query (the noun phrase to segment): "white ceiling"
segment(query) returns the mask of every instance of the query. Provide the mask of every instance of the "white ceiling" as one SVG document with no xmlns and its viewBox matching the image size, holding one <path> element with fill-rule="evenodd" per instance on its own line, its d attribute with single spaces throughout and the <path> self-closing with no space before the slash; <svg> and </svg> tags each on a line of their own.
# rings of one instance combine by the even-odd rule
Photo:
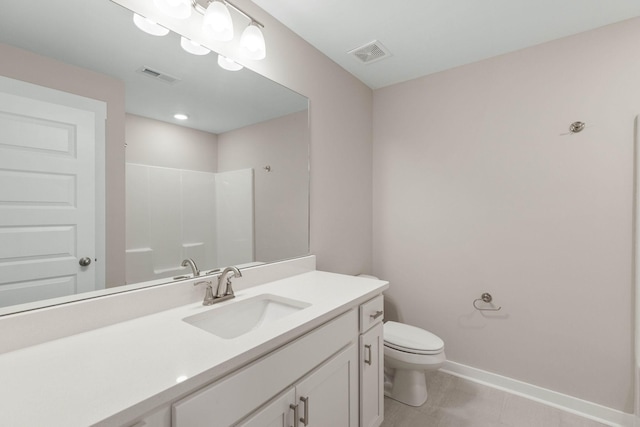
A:
<svg viewBox="0 0 640 427">
<path fill-rule="evenodd" d="M 126 90 L 126 111 L 130 113 L 198 129 L 217 134 L 306 109 L 309 103 L 306 98 L 247 69 L 232 72 L 221 69 L 217 64 L 217 56 L 212 53 L 205 56 L 196 56 L 185 52 L 179 45 L 179 38 L 174 32 L 164 37 L 155 37 L 144 33 L 134 26 L 131 12 L 110 1 L 65 0 L 29 1 L 0 0 L 0 43 L 4 43 L 111 76 L 124 82 Z M 178 82 L 172 85 L 148 77 L 136 71 L 142 67 L 147 67 L 178 78 Z M 182 112 L 191 116 L 185 123 L 172 118 L 175 112 Z"/>
<path fill-rule="evenodd" d="M 252 0 L 258 5 L 370 87 L 374 89 L 452 68 L 610 24 L 640 15 L 640 1 L 636 0 L 390 0 Z M 391 52 L 392 56 L 370 64 L 359 63 L 346 52 L 378 39 Z"/>
</svg>

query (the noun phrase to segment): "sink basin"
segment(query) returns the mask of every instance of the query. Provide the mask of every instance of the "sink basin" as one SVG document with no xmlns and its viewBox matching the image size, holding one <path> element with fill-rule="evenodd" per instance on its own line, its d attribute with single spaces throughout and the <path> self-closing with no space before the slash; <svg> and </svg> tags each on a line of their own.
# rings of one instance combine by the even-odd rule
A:
<svg viewBox="0 0 640 427">
<path fill-rule="evenodd" d="M 305 302 L 269 294 L 263 294 L 245 300 L 234 302 L 221 307 L 212 309 L 206 312 L 184 318 L 183 321 L 224 339 L 230 339 L 235 338 L 262 327 L 299 311 L 311 305 Z"/>
</svg>

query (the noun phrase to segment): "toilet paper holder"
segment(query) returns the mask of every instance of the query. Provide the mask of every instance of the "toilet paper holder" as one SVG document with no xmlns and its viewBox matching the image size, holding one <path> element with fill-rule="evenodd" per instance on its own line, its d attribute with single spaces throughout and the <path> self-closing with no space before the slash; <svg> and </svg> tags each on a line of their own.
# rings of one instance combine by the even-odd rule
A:
<svg viewBox="0 0 640 427">
<path fill-rule="evenodd" d="M 491 303 L 493 299 L 492 295 L 486 292 L 482 294 L 480 298 L 474 300 L 473 303 L 474 308 L 480 311 L 497 311 L 501 310 L 502 307 L 481 307 L 477 306 L 478 302 L 488 303 L 487 304 Z"/>
</svg>

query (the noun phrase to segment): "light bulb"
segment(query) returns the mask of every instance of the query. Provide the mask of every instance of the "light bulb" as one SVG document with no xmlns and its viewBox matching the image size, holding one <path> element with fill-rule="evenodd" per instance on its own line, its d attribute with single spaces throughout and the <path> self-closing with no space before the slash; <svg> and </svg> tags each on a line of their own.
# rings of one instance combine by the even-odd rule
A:
<svg viewBox="0 0 640 427">
<path fill-rule="evenodd" d="M 226 70 L 232 71 L 236 71 L 240 70 L 244 67 L 236 62 L 224 56 L 219 54 L 217 62 L 220 67 Z"/>
<path fill-rule="evenodd" d="M 163 13 L 176 19 L 187 19 L 191 14 L 192 9 L 191 0 L 154 0 L 155 6 Z"/>
<path fill-rule="evenodd" d="M 215 40 L 228 41 L 233 38 L 233 23 L 227 5 L 220 1 L 213 1 L 208 7 L 205 13 L 203 20 L 202 28 L 204 32 Z"/>
<path fill-rule="evenodd" d="M 181 37 L 181 47 L 186 51 L 192 54 L 197 55 L 207 55 L 210 51 L 209 49 L 203 46 L 198 43 L 184 37 Z"/>
<path fill-rule="evenodd" d="M 141 30 L 151 35 L 158 36 L 163 36 L 168 34 L 169 30 L 161 26 L 153 21 L 138 14 L 134 13 L 133 20 L 136 26 Z"/>
<path fill-rule="evenodd" d="M 244 56 L 249 59 L 258 60 L 264 59 L 266 56 L 266 49 L 264 37 L 261 31 L 255 23 L 251 23 L 243 32 L 240 41 L 241 51 Z"/>
<path fill-rule="evenodd" d="M 188 119 L 188 115 L 181 113 L 176 113 L 175 115 L 174 113 L 174 118 L 178 120 L 186 120 Z"/>
</svg>

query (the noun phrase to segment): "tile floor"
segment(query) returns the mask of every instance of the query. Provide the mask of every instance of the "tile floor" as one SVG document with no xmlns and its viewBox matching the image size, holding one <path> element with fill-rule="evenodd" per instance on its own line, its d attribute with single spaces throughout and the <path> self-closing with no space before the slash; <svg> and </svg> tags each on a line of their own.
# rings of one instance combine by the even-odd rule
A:
<svg viewBox="0 0 640 427">
<path fill-rule="evenodd" d="M 410 407 L 385 397 L 385 419 L 381 427 L 601 427 L 605 425 L 531 400 L 438 371 L 426 373 L 429 389 L 429 398 L 422 407 Z"/>
</svg>

